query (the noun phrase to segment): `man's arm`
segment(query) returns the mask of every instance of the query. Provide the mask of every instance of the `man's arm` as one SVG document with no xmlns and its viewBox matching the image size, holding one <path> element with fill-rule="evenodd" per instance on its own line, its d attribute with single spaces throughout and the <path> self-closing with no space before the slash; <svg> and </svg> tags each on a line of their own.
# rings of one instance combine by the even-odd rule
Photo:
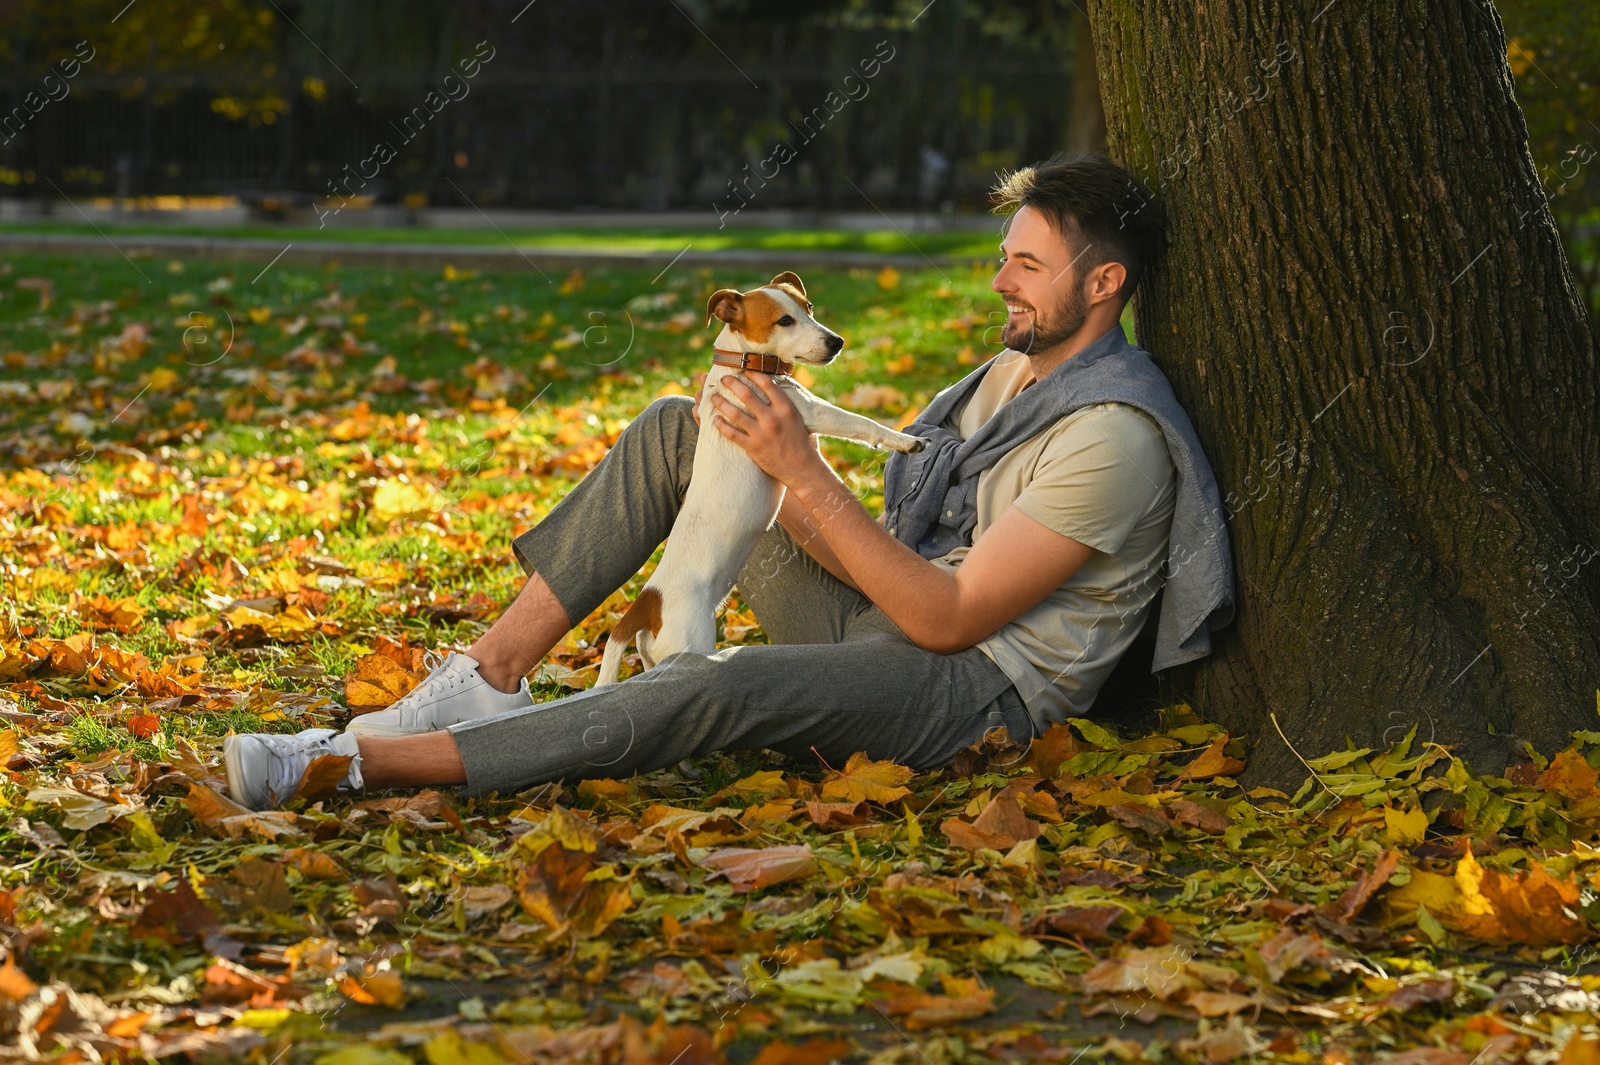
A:
<svg viewBox="0 0 1600 1065">
<path fill-rule="evenodd" d="M 823 461 L 792 402 L 758 376 L 753 381 L 728 377 L 731 387 L 752 389 L 744 412 L 721 396 L 714 397 L 716 429 L 741 445 L 764 470 L 785 483 L 801 518 L 800 528 L 790 530 L 799 542 L 821 541 L 860 591 L 878 605 L 912 642 L 929 651 L 950 654 L 972 646 L 1041 601 L 1082 566 L 1093 549 L 1049 529 L 1013 507 L 1006 510 L 978 540 L 954 572 L 929 562 L 888 534 Z M 767 395 L 768 405 L 760 404 L 758 392 Z"/>
<path fill-rule="evenodd" d="M 827 477 L 810 471 L 789 486 L 809 525 L 849 573 L 859 575 L 858 586 L 919 648 L 950 655 L 974 645 L 1034 606 L 1073 575 L 1093 553 L 1089 547 L 1049 529 L 1011 506 L 980 536 L 953 572 L 926 560 L 894 538 L 872 518 L 852 493 L 829 472 Z"/>
<path fill-rule="evenodd" d="M 777 519 L 779 523 L 801 547 L 808 554 L 827 570 L 845 584 L 857 590 L 861 590 L 843 563 L 811 525 L 807 514 L 793 492 L 786 491 Z"/>
</svg>

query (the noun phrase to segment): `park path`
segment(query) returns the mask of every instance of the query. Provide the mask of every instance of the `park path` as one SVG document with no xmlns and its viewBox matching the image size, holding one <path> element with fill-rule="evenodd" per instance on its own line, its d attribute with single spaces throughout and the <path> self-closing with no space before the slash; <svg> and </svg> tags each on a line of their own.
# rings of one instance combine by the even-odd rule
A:
<svg viewBox="0 0 1600 1065">
<path fill-rule="evenodd" d="M 583 268 L 616 267 L 665 270 L 672 267 L 735 266 L 751 270 L 820 269 L 939 269 L 964 266 L 978 258 L 970 255 L 924 255 L 802 249 L 746 249 L 696 250 L 691 244 L 681 251 L 606 250 L 587 248 L 527 248 L 450 244 L 384 244 L 318 240 L 286 241 L 251 238 L 113 233 L 98 235 L 0 232 L 0 255 L 31 253 L 62 255 L 121 255 L 131 258 L 156 256 L 258 264 L 261 269 L 280 263 L 325 267 L 329 263 L 394 267 L 521 270 L 552 274 Z"/>
</svg>

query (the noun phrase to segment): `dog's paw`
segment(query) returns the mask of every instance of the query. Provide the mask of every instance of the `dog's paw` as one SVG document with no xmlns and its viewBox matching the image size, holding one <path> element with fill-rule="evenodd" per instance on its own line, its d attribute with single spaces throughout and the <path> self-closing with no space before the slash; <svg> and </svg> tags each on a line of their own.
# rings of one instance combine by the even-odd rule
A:
<svg viewBox="0 0 1600 1065">
<path fill-rule="evenodd" d="M 930 442 L 927 438 L 914 438 L 909 445 L 905 449 L 907 453 L 918 453 L 924 450 Z"/>
</svg>

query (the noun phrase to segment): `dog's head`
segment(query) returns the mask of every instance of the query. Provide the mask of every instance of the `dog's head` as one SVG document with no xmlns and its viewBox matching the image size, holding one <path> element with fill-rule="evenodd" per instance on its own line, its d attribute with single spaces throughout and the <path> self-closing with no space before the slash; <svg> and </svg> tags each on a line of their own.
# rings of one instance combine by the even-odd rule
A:
<svg viewBox="0 0 1600 1065">
<path fill-rule="evenodd" d="M 825 365 L 835 358 L 844 345 L 844 339 L 815 320 L 802 280 L 795 274 L 787 271 L 780 274 L 768 285 L 743 293 L 733 289 L 720 289 L 709 298 L 707 324 L 717 318 L 739 336 L 744 350 L 777 356 L 784 361 Z"/>
</svg>

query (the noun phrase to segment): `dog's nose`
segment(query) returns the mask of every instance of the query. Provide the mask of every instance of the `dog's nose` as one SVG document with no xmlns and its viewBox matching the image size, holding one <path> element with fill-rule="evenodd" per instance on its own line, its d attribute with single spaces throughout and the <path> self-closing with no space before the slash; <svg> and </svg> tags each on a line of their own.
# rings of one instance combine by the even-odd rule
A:
<svg viewBox="0 0 1600 1065">
<path fill-rule="evenodd" d="M 831 356 L 835 355 L 841 350 L 845 342 L 843 337 L 836 335 L 831 335 L 826 338 L 825 344 Z"/>
</svg>

